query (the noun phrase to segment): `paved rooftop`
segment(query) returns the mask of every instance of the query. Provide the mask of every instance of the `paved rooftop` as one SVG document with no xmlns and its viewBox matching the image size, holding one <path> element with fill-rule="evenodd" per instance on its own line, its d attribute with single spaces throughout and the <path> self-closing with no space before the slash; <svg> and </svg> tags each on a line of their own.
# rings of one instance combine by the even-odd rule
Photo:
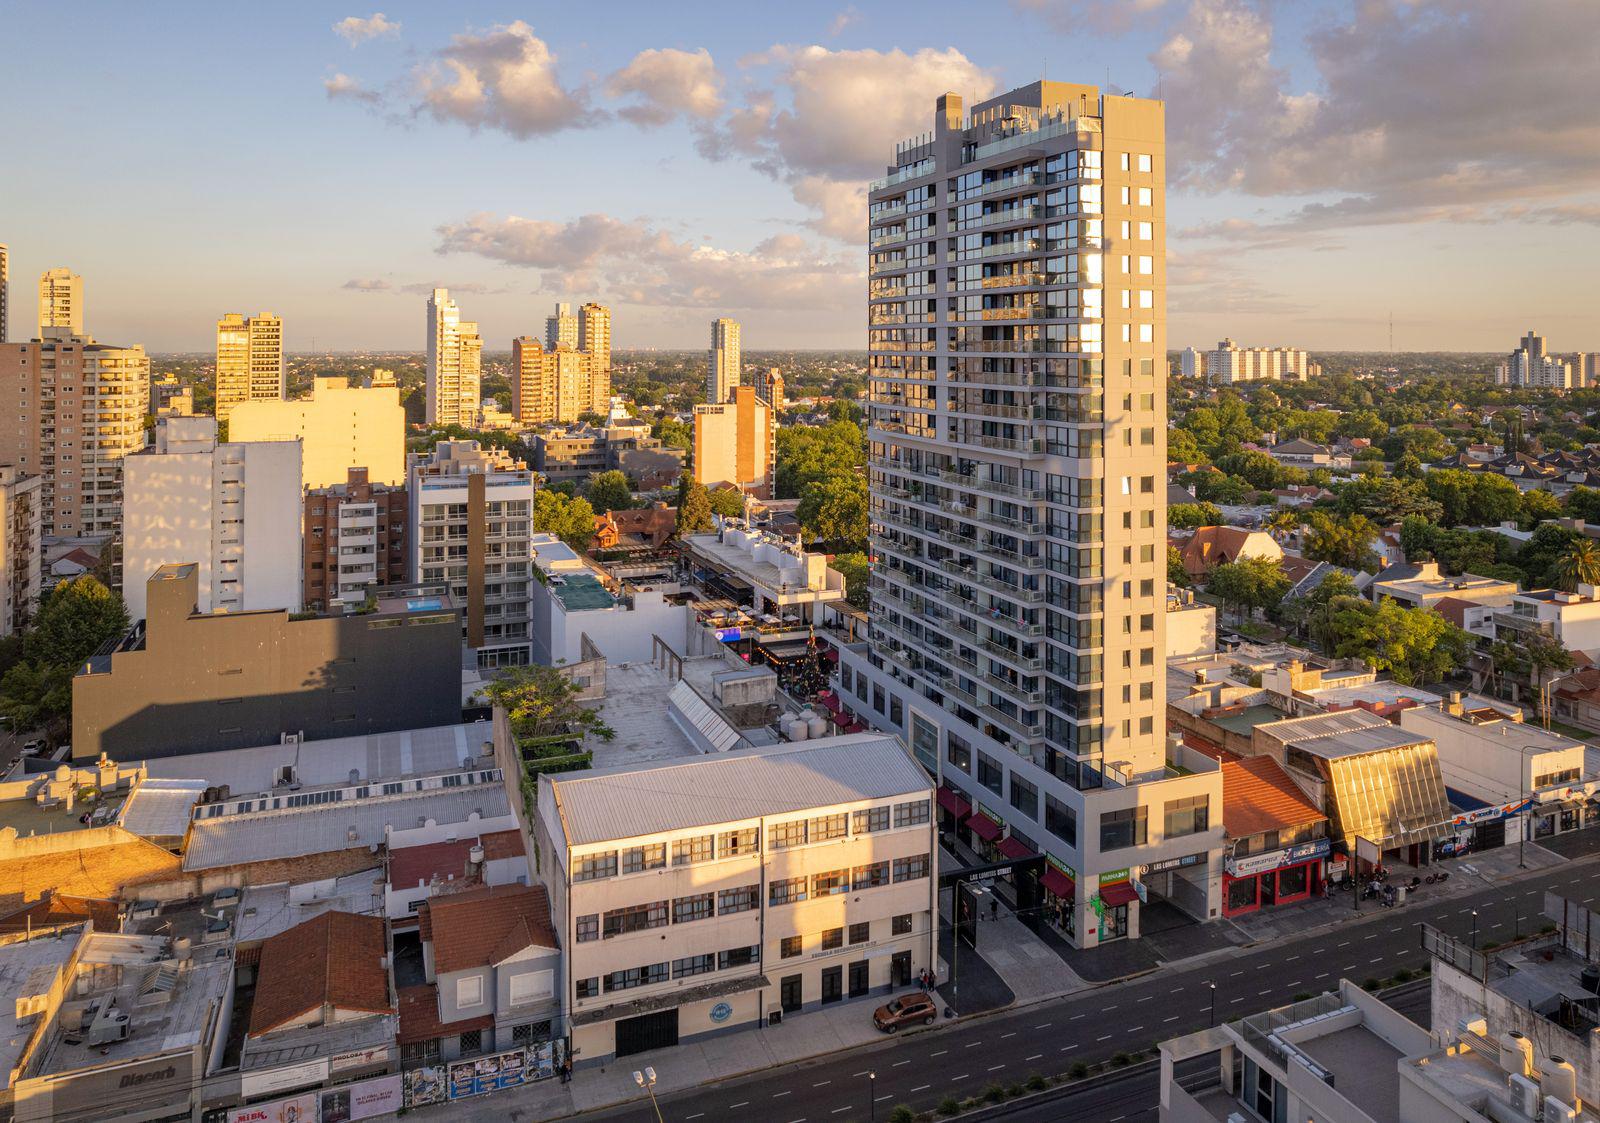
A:
<svg viewBox="0 0 1600 1123">
<path fill-rule="evenodd" d="M 61 937 L 12 943 L 0 947 L 0 1087 L 8 1087 L 9 1075 L 19 1060 L 36 1024 L 36 1015 L 18 1016 L 22 998 L 45 994 L 54 980 L 72 958 L 82 928 L 64 932 Z"/>
<path fill-rule="evenodd" d="M 1362 1024 L 1297 1042 L 1299 1048 L 1334 1075 L 1334 1089 L 1373 1119 L 1383 1120 L 1392 1118 L 1399 1099 L 1398 1063 L 1402 1057 L 1400 1051 Z"/>
</svg>

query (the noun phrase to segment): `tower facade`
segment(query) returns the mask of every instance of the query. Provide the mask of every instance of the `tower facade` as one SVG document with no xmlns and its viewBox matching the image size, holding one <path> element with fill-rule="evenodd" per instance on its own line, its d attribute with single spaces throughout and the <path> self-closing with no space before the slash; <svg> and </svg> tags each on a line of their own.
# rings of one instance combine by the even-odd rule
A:
<svg viewBox="0 0 1600 1123">
<path fill-rule="evenodd" d="M 476 322 L 462 321 L 459 307 L 446 289 L 434 289 L 427 306 L 428 327 L 425 390 L 425 416 L 428 424 L 472 426 L 475 422 L 480 398 L 481 359 L 482 342 Z"/>
<path fill-rule="evenodd" d="M 720 317 L 711 324 L 711 341 L 706 396 L 707 404 L 718 404 L 726 402 L 741 380 L 741 328 L 739 322 Z"/>
<path fill-rule="evenodd" d="M 83 280 L 81 276 L 64 267 L 47 270 L 41 277 L 39 288 L 39 317 L 40 337 L 44 338 L 47 332 L 54 331 L 62 332 L 69 336 L 84 336 Z"/>
<path fill-rule="evenodd" d="M 286 387 L 282 319 L 269 313 L 259 313 L 253 316 L 231 313 L 220 318 L 217 324 L 215 394 L 217 421 L 226 422 L 236 406 L 245 401 L 280 401 L 284 399 Z"/>
<path fill-rule="evenodd" d="M 571 313 L 571 303 L 561 302 L 556 304 L 554 313 L 546 319 L 545 349 L 552 351 L 562 347 L 576 349 L 579 344 L 579 319 Z"/>
</svg>

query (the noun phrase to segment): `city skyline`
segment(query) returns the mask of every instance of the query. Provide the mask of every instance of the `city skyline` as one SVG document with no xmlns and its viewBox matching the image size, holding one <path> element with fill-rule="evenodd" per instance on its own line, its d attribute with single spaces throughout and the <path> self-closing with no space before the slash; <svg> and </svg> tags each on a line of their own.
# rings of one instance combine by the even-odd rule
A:
<svg viewBox="0 0 1600 1123">
<path fill-rule="evenodd" d="M 1579 74 L 1600 33 L 1600 7 L 1560 2 L 1520 11 L 1488 3 L 1248 5 L 1241 0 L 1169 0 L 1128 5 L 1020 0 L 977 25 L 938 5 L 909 23 L 896 3 L 775 13 L 757 29 L 717 3 L 674 14 L 631 8 L 625 36 L 596 41 L 575 13 L 543 12 L 531 25 L 498 8 L 294 9 L 245 60 L 207 46 L 220 29 L 163 26 L 106 5 L 83 10 L 73 31 L 84 66 L 74 93 L 12 122 L 18 145 L 36 147 L 64 135 L 117 155 L 119 177 L 60 183 L 28 165 L 0 187 L 14 291 L 54 266 L 73 269 L 92 285 L 101 333 L 158 351 L 205 351 L 214 318 L 231 307 L 271 307 L 285 317 L 290 352 L 419 348 L 413 301 L 442 286 L 471 303 L 491 352 L 539 328 L 551 303 L 588 293 L 617 310 L 618 348 L 695 348 L 713 315 L 736 317 L 764 347 L 864 347 L 865 253 L 860 194 L 895 142 L 923 130 L 919 108 L 946 89 L 987 95 L 1048 73 L 1104 75 L 1109 85 L 1169 101 L 1173 143 L 1172 344 L 1205 346 L 1227 335 L 1251 345 L 1385 351 L 1392 310 L 1397 350 L 1496 350 L 1533 320 L 1564 349 L 1600 347 L 1583 304 L 1581 263 L 1595 248 L 1600 172 L 1591 99 L 1549 88 L 1550 75 Z M 151 80 L 113 98 L 94 62 L 134 52 Z M 19 39 L 42 34 L 58 15 L 43 5 L 18 5 L 4 19 Z M 0 81 L 16 105 L 45 76 L 43 57 L 22 59 Z M 1516 282 L 1512 302 L 1477 281 L 1483 256 Z M 584 174 L 530 177 L 527 171 L 553 159 Z M 1430 98 L 1401 97 L 1396 81 L 1429 83 Z M 1499 128 L 1506 141 L 1485 161 L 1481 137 Z M 1492 73 L 1457 68 L 1458 57 L 1482 57 Z M 1494 100 L 1469 96 L 1465 81 L 1499 89 Z"/>
</svg>

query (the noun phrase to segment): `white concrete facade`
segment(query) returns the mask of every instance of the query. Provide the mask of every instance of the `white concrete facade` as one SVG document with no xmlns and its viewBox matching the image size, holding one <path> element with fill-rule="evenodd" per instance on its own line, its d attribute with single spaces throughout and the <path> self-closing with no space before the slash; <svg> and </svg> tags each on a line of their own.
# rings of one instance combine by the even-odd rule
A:
<svg viewBox="0 0 1600 1123">
<path fill-rule="evenodd" d="M 406 477 L 404 450 L 405 417 L 397 386 L 371 388 L 352 385 L 343 377 L 316 377 L 311 396 L 293 400 L 251 400 L 235 405 L 229 428 L 230 441 L 243 442 L 300 440 L 302 447 L 302 484 L 311 489 L 345 483 L 349 467 L 367 467 L 369 482 L 384 484 L 404 484 Z"/>
<path fill-rule="evenodd" d="M 477 323 L 462 320 L 459 306 L 450 297 L 448 289 L 434 289 L 427 305 L 427 329 L 425 387 L 425 415 L 428 425 L 470 425 L 474 423 L 480 398 L 480 386 L 482 342 Z"/>
<path fill-rule="evenodd" d="M 303 601 L 301 464 L 299 441 L 217 443 L 217 422 L 211 417 L 169 418 L 158 421 L 154 446 L 125 460 L 123 536 L 123 595 L 132 620 L 145 616 L 146 582 L 161 565 L 195 563 L 199 568 L 199 612 L 300 608 Z"/>
</svg>

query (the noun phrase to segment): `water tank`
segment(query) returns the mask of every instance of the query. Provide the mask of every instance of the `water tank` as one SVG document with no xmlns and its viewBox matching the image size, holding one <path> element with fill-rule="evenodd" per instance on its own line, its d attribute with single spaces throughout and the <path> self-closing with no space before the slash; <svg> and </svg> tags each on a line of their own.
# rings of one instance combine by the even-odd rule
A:
<svg viewBox="0 0 1600 1123">
<path fill-rule="evenodd" d="M 54 773 L 54 779 L 58 782 L 66 782 L 70 779 L 72 774 L 71 769 L 68 765 L 63 764 L 58 766 Z"/>
<path fill-rule="evenodd" d="M 484 847 L 480 844 L 475 844 L 469 849 L 468 860 L 471 865 L 475 867 L 481 866 L 485 860 L 485 852 Z"/>
<path fill-rule="evenodd" d="M 1518 1031 L 1512 1031 L 1501 1037 L 1501 1066 L 1505 1072 L 1518 1076 L 1526 1076 L 1531 1073 L 1534 1053 L 1532 1041 Z"/>
<path fill-rule="evenodd" d="M 809 726 L 805 720 L 797 717 L 790 722 L 788 735 L 791 741 L 803 741 L 807 739 L 809 732 Z"/>
<path fill-rule="evenodd" d="M 1540 1091 L 1544 1097 L 1552 1098 L 1567 1104 L 1575 1103 L 1577 1098 L 1575 1067 L 1562 1057 L 1551 1055 L 1541 1070 Z"/>
<path fill-rule="evenodd" d="M 1600 993 L 1600 968 L 1593 965 L 1586 965 L 1580 973 L 1580 983 L 1583 989 L 1592 994 Z"/>
<path fill-rule="evenodd" d="M 827 719 L 819 715 L 812 715 L 807 722 L 809 736 L 813 738 L 821 737 L 826 734 L 828 725 Z"/>
</svg>

